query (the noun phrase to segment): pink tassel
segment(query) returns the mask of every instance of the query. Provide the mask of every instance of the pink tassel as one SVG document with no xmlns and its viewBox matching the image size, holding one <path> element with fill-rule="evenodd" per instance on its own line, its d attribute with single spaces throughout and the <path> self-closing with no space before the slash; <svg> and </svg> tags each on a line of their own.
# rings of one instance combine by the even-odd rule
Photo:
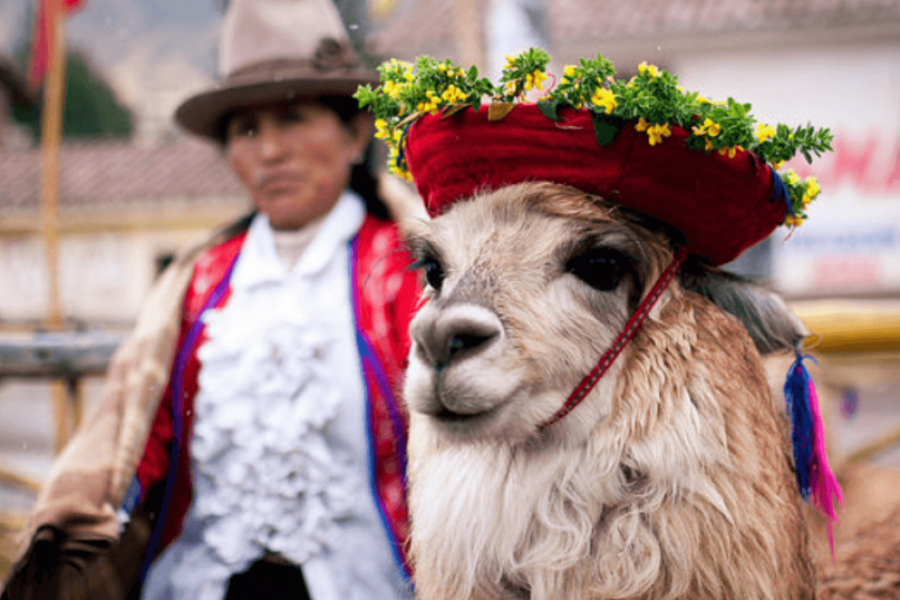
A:
<svg viewBox="0 0 900 600">
<path fill-rule="evenodd" d="M 828 519 L 828 533 L 833 563 L 834 561 L 834 549 L 833 526 L 840 522 L 836 514 L 835 499 L 843 510 L 843 498 L 840 486 L 828 462 L 825 446 L 825 436 L 823 422 L 814 383 L 810 377 L 808 384 L 808 400 L 812 418 L 813 432 L 813 458 L 810 473 L 810 485 L 812 493 L 812 503 L 821 514 Z"/>
</svg>

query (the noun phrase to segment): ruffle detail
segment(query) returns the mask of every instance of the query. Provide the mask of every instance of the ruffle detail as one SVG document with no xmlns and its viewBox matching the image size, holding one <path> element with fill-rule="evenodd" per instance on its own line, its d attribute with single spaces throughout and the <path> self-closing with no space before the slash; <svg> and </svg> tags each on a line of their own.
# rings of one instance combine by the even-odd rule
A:
<svg viewBox="0 0 900 600">
<path fill-rule="evenodd" d="M 200 372 L 191 454 L 194 464 L 194 516 L 202 525 L 204 542 L 231 572 L 239 572 L 266 551 L 279 553 L 298 565 L 340 543 L 340 522 L 351 517 L 359 495 L 365 491 L 361 476 L 352 469 L 350 455 L 342 455 L 327 443 L 328 427 L 340 412 L 340 387 L 322 361 L 337 341 L 324 324 L 304 321 L 302 307 L 286 303 L 293 310 L 279 310 L 277 301 L 270 311 L 250 310 L 254 307 L 237 294 L 221 311 L 209 311 L 204 315 L 208 340 L 198 352 L 203 366 Z"/>
</svg>

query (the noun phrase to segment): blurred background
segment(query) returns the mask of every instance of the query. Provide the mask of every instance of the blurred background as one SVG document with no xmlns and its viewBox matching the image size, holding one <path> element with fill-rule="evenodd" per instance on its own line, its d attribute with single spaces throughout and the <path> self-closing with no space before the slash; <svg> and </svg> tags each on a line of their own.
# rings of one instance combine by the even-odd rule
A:
<svg viewBox="0 0 900 600">
<path fill-rule="evenodd" d="M 624 74 L 632 74 L 644 59 L 678 75 L 683 85 L 710 98 L 751 102 L 760 121 L 830 127 L 835 135 L 834 152 L 810 167 L 801 161 L 791 165 L 802 175 L 815 174 L 823 190 L 806 223 L 791 235 L 782 228 L 729 268 L 765 280 L 782 292 L 815 334 L 819 385 L 826 402 L 833 461 L 900 465 L 900 0 L 404 0 L 342 0 L 337 2 L 353 42 L 376 61 L 383 58 L 448 57 L 496 77 L 506 55 L 536 44 L 552 55 L 551 72 L 559 74 L 565 65 L 602 52 Z M 0 529 L 19 526 L 52 459 L 99 391 L 105 359 L 131 325 L 155 277 L 189 238 L 247 212 L 249 204 L 217 148 L 178 131 L 171 118 L 175 107 L 189 95 L 213 84 L 217 76 L 217 33 L 228 0 L 66 0 L 72 7 L 65 18 L 65 96 L 56 169 L 41 122 L 49 90 L 30 90 L 27 81 L 37 1 L 5 0 L 0 5 L 0 515 Z M 52 207 L 45 197 L 58 176 Z"/>
</svg>

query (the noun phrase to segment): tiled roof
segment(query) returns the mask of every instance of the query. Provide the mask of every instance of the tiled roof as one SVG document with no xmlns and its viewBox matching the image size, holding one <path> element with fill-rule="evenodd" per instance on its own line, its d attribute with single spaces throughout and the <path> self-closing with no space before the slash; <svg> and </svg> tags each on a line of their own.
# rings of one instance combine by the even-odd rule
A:
<svg viewBox="0 0 900 600">
<path fill-rule="evenodd" d="M 900 24 L 900 0 L 545 0 L 545 13 L 548 44 L 555 55 L 567 56 L 569 46 L 588 40 L 599 43 L 651 37 L 671 37 L 750 32 L 794 31 L 805 29 Z M 409 58 L 422 54 L 459 59 L 455 40 L 454 2 L 443 0 L 416 0 L 403 3 L 383 23 L 375 23 L 375 29 L 368 42 L 376 56 Z M 476 2 L 483 21 L 485 2 Z M 475 23 L 477 27 L 483 41 L 483 24 Z"/>
<path fill-rule="evenodd" d="M 389 57 L 409 60 L 420 55 L 428 55 L 441 58 L 459 56 L 456 41 L 456 11 L 461 2 L 442 0 L 417 0 L 409 2 L 401 2 L 396 12 L 382 22 L 374 24 L 374 29 L 367 41 L 368 50 L 374 56 L 380 59 Z M 477 16 L 477 22 L 471 24 L 479 40 L 484 40 L 484 20 L 488 2 L 480 0 L 468 0 L 470 7 Z"/>
<path fill-rule="evenodd" d="M 149 203 L 174 199 L 189 202 L 193 199 L 208 200 L 212 197 L 232 197 L 244 194 L 244 189 L 228 167 L 220 152 L 212 145 L 190 139 L 182 139 L 176 142 L 151 146 L 143 146 L 120 142 L 104 142 L 68 144 L 61 149 L 60 190 L 59 202 L 61 210 L 95 209 L 128 203 Z M 0 150 L 0 214 L 35 209 L 39 203 L 41 175 L 41 149 L 36 148 L 25 151 Z"/>
<path fill-rule="evenodd" d="M 630 0 L 626 2 L 615 0 L 550 0 L 547 12 L 551 40 L 559 44 L 573 38 L 594 38 L 607 41 L 654 36 L 682 36 L 757 31 L 766 32 L 839 27 L 900 22 L 900 0 Z"/>
</svg>

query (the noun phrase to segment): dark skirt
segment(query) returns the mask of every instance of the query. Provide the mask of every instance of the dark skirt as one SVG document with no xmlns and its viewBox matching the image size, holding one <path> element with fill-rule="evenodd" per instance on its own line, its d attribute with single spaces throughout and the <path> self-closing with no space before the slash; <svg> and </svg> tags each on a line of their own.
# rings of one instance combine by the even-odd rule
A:
<svg viewBox="0 0 900 600">
<path fill-rule="evenodd" d="M 269 600 L 311 600 L 301 570 L 298 566 L 279 560 L 272 560 L 267 557 L 254 562 L 246 571 L 233 575 L 230 579 L 224 600 L 255 600 L 261 598 L 265 598 Z"/>
</svg>

